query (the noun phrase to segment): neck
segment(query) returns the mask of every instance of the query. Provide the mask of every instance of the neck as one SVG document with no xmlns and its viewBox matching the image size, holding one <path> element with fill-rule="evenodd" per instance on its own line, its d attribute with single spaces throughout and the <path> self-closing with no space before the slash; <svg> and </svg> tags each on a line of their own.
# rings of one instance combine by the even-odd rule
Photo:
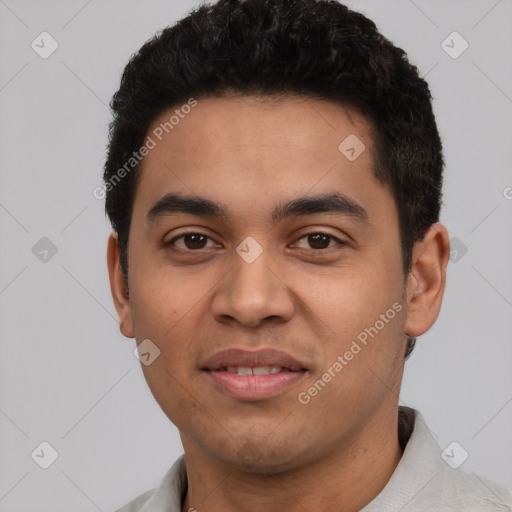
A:
<svg viewBox="0 0 512 512">
<path fill-rule="evenodd" d="M 220 463 L 192 445 L 184 442 L 186 457 L 188 481 L 188 492 L 181 511 L 222 512 L 240 511 L 255 512 L 275 511 L 277 507 L 283 512 L 314 510 L 319 512 L 333 510 L 332 504 L 336 502 L 336 510 L 340 512 L 357 512 L 374 499 L 383 489 L 391 477 L 402 455 L 398 434 L 398 413 L 396 409 L 384 416 L 375 417 L 355 436 L 325 457 L 281 473 L 267 474 L 245 471 Z"/>
</svg>

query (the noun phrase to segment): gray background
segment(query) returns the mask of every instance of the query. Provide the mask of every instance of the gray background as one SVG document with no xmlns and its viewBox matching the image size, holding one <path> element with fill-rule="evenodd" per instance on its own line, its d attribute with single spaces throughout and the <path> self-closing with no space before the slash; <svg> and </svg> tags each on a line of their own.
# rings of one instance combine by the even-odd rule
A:
<svg viewBox="0 0 512 512">
<path fill-rule="evenodd" d="M 0 0 L 0 166 L 0 309 L 0 512 L 111 511 L 155 485 L 182 450 L 177 432 L 151 396 L 134 353 L 135 343 L 119 334 L 117 319 L 110 295 L 105 257 L 109 226 L 103 214 L 103 202 L 93 198 L 93 189 L 100 185 L 107 141 L 108 103 L 130 54 L 156 31 L 184 16 L 198 1 L 42 1 Z M 442 218 L 455 242 L 442 312 L 434 328 L 421 338 L 408 363 L 400 402 L 420 409 L 442 448 L 456 440 L 470 455 L 461 467 L 512 488 L 512 172 L 511 116 L 512 110 L 512 1 L 358 0 L 348 4 L 374 18 L 382 32 L 405 50 L 431 85 L 446 156 L 445 199 Z M 60 47 L 45 60 L 30 47 L 43 30 L 49 32 Z M 450 57 L 440 44 L 455 30 L 470 44 L 459 58 Z M 58 459 L 44 470 L 30 456 L 35 449 L 40 463 L 51 455 L 47 448 L 37 448 L 45 440 L 58 452 Z M 462 48 L 462 39 L 447 39 L 453 54 Z M 46 236 L 58 250 L 47 254 L 48 241 L 38 242 Z"/>
</svg>

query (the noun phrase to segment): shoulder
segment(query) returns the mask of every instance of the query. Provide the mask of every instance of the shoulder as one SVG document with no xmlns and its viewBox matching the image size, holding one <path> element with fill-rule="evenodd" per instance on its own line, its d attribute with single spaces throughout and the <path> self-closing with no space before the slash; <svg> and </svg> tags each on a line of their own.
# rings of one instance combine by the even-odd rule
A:
<svg viewBox="0 0 512 512">
<path fill-rule="evenodd" d="M 484 479 L 473 472 L 453 468 L 448 462 L 421 415 L 416 410 L 406 417 L 402 414 L 401 444 L 404 448 L 402 458 L 388 483 L 378 496 L 364 508 L 364 512 L 453 512 L 457 511 L 472 512 L 512 512 L 512 493 L 506 489 Z"/>
<path fill-rule="evenodd" d="M 139 512 L 151 497 L 154 493 L 155 489 L 150 490 L 144 493 L 116 511 L 117 512 Z"/>
<path fill-rule="evenodd" d="M 185 458 L 182 454 L 167 472 L 157 487 L 151 490 L 147 491 L 116 511 L 117 512 L 160 512 L 164 510 L 167 512 L 180 512 L 182 499 L 187 487 L 187 480 Z"/>
<path fill-rule="evenodd" d="M 409 510 L 445 512 L 463 510 L 467 512 L 512 512 L 512 493 L 506 489 L 477 475 L 476 473 L 459 468 L 454 468 L 446 462 L 446 458 L 442 456 L 443 452 L 433 437 L 419 412 L 416 416 L 413 434 L 410 439 L 410 455 L 408 469 L 417 479 L 418 484 L 423 484 L 418 494 L 418 499 L 413 499 L 411 505 L 418 504 L 418 508 L 413 507 Z"/>
<path fill-rule="evenodd" d="M 486 480 L 474 473 L 470 473 L 459 470 L 454 470 L 449 468 L 439 473 L 436 478 L 439 480 L 434 487 L 436 492 L 435 501 L 439 508 L 439 512 L 453 510 L 463 510 L 466 512 L 512 512 L 512 493 L 506 489 Z"/>
</svg>

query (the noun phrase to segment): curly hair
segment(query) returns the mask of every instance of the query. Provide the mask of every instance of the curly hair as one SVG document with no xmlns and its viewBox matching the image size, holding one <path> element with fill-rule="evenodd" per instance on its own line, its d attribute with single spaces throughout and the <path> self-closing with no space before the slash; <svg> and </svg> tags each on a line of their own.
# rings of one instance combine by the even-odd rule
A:
<svg viewBox="0 0 512 512">
<path fill-rule="evenodd" d="M 432 99 L 427 83 L 420 76 L 417 68 L 409 62 L 406 53 L 380 34 L 372 21 L 335 0 L 220 0 L 213 4 L 200 6 L 173 25 L 160 31 L 132 56 L 123 73 L 119 89 L 112 98 L 113 119 L 110 125 L 108 153 L 104 169 L 106 212 L 118 236 L 123 274 L 128 275 L 128 242 L 133 204 L 140 172 L 140 163 L 135 162 L 132 172 L 124 172 L 120 181 L 117 174 L 143 144 L 151 123 L 168 108 L 189 102 L 190 98 L 220 97 L 228 95 L 294 96 L 335 101 L 358 111 L 372 127 L 376 152 L 373 172 L 377 179 L 390 187 L 397 206 L 404 276 L 410 271 L 413 244 L 422 239 L 430 226 L 439 220 L 441 202 L 443 161 L 442 146 L 432 108 Z M 409 338 L 405 357 L 412 351 L 415 339 Z"/>
</svg>

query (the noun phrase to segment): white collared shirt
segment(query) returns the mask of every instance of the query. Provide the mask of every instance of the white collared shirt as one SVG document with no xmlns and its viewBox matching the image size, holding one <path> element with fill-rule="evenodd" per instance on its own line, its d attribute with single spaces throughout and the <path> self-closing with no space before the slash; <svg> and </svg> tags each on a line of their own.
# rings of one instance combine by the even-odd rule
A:
<svg viewBox="0 0 512 512">
<path fill-rule="evenodd" d="M 414 428 L 410 436 L 400 461 L 388 483 L 377 497 L 361 510 L 361 512 L 464 512 L 512 512 L 512 493 L 489 482 L 472 473 L 464 472 L 459 469 L 453 469 L 441 456 L 441 451 L 420 414 L 416 413 Z M 181 512 L 181 505 L 187 486 L 185 458 L 183 454 L 167 472 L 158 487 L 143 494 L 116 512 Z"/>
</svg>

